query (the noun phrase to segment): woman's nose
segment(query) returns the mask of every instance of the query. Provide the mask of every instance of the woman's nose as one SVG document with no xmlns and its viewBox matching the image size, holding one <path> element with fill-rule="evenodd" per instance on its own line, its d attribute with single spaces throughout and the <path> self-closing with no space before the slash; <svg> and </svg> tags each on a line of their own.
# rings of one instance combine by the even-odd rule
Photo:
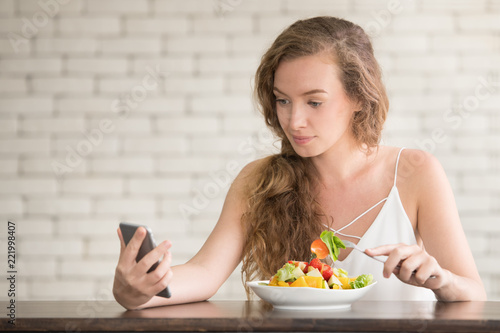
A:
<svg viewBox="0 0 500 333">
<path fill-rule="evenodd" d="M 292 130 L 296 130 L 302 128 L 304 128 L 307 124 L 307 118 L 305 110 L 299 106 L 294 105 L 292 108 L 290 118 L 290 127 Z"/>
</svg>

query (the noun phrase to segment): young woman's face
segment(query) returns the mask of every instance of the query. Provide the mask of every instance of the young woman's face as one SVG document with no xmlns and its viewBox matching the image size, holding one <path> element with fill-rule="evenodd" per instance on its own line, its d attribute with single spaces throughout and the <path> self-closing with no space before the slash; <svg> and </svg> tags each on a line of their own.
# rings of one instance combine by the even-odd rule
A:
<svg viewBox="0 0 500 333">
<path fill-rule="evenodd" d="M 321 155 L 333 147 L 342 143 L 354 140 L 350 124 L 354 112 L 359 109 L 356 104 L 349 100 L 339 79 L 339 68 L 324 55 L 313 55 L 280 62 L 275 74 L 274 83 L 274 92 L 276 99 L 276 107 L 278 119 L 283 130 L 297 154 L 303 157 L 312 157 Z"/>
</svg>

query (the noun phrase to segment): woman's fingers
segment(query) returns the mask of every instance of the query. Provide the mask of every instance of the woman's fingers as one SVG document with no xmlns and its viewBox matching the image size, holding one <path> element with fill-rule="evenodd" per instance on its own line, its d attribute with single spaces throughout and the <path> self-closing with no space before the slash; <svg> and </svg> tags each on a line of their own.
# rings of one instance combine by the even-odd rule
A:
<svg viewBox="0 0 500 333">
<path fill-rule="evenodd" d="M 384 266 L 383 274 L 387 279 L 392 273 L 402 281 L 409 284 L 426 287 L 432 289 L 439 288 L 443 283 L 443 270 L 440 266 L 435 258 L 431 256 L 423 249 L 417 245 L 395 244 L 390 245 L 386 245 L 371 249 L 367 249 L 366 253 L 373 256 L 382 255 L 388 256 Z"/>
<path fill-rule="evenodd" d="M 165 256 L 168 250 L 171 246 L 171 243 L 168 241 L 164 241 L 161 243 L 151 251 L 147 254 L 139 261 L 137 265 L 137 269 L 139 270 L 141 275 L 146 273 L 153 265 Z"/>
<path fill-rule="evenodd" d="M 134 235 L 126 246 L 123 253 L 123 258 L 119 258 L 128 264 L 133 264 L 136 260 L 137 255 L 141 246 L 146 235 L 146 230 L 142 227 L 138 227 L 134 234 Z"/>
</svg>

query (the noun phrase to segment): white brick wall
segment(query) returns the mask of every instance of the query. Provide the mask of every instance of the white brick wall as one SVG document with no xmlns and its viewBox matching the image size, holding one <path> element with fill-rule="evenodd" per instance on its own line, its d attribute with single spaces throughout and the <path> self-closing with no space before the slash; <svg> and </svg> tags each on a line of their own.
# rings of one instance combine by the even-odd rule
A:
<svg viewBox="0 0 500 333">
<path fill-rule="evenodd" d="M 222 181 L 214 197 L 200 204 L 199 212 L 186 218 L 179 209 L 183 205 L 192 205 L 203 191 L 216 183 L 214 177 L 230 178 L 248 161 L 269 152 L 270 141 L 260 116 L 255 111 L 251 99 L 252 79 L 260 57 L 279 31 L 296 19 L 314 15 L 334 15 L 347 18 L 365 27 L 372 37 L 392 102 L 384 136 L 384 143 L 429 149 L 440 159 L 454 188 L 460 215 L 490 299 L 500 299 L 500 272 L 498 265 L 500 230 L 500 68 L 500 5 L 495 0 L 324 0 L 320 1 L 280 0 L 205 1 L 191 0 L 74 0 L 61 4 L 53 0 L 47 8 L 37 0 L 1 0 L 0 11 L 0 240 L 4 240 L 7 219 L 15 219 L 18 227 L 19 291 L 21 299 L 75 299 L 112 298 L 110 288 L 119 248 L 115 229 L 124 220 L 151 225 L 158 241 L 168 238 L 174 240 L 174 263 L 184 263 L 198 250 L 216 223 L 228 185 Z M 238 268 L 214 298 L 245 298 Z M 63 177 L 54 172 L 54 162 L 69 167 Z"/>
</svg>

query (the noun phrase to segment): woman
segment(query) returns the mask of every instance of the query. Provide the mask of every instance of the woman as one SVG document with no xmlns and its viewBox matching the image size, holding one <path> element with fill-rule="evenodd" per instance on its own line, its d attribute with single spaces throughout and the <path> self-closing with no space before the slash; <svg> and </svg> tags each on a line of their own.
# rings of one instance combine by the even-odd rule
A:
<svg viewBox="0 0 500 333">
<path fill-rule="evenodd" d="M 309 260 L 311 243 L 326 227 L 334 230 L 338 236 L 369 248 L 366 252 L 374 256 L 388 256 L 384 265 L 362 255 L 342 249 L 337 265 L 346 268 L 351 274 L 372 273 L 379 284 L 371 298 L 386 299 L 390 293 L 400 299 L 435 299 L 449 301 L 486 299 L 485 292 L 461 226 L 451 190 L 443 170 L 434 157 L 421 151 L 380 146 L 379 141 L 388 108 L 388 101 L 369 38 L 360 27 L 347 21 L 331 17 L 318 17 L 297 22 L 281 33 L 263 57 L 256 74 L 256 96 L 267 124 L 281 140 L 281 153 L 251 163 L 244 168 L 230 188 L 218 223 L 200 251 L 186 264 L 170 267 L 169 241 L 164 242 L 137 264 L 134 259 L 146 232 L 140 228 L 126 248 L 120 233 L 121 251 L 115 277 L 114 292 L 116 300 L 128 309 L 205 300 L 213 295 L 243 259 L 243 279 L 269 278 L 287 260 Z M 169 284 L 173 296 L 169 299 L 153 296 Z M 147 274 L 148 267 L 164 255 L 165 259 L 154 272 Z"/>
</svg>

